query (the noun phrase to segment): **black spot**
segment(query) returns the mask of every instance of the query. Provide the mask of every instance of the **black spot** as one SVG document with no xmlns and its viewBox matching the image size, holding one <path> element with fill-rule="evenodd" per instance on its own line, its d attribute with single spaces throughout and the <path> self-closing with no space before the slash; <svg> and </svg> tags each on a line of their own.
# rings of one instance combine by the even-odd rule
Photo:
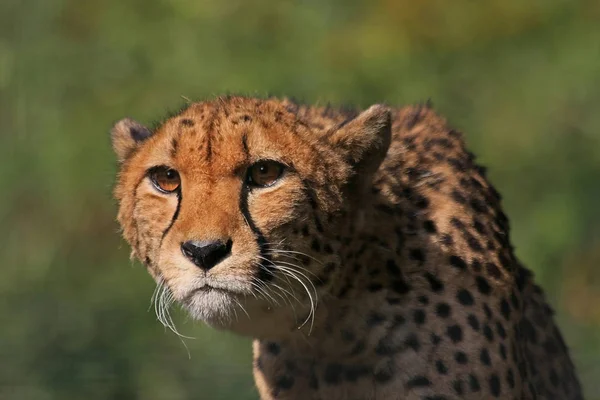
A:
<svg viewBox="0 0 600 400">
<path fill-rule="evenodd" d="M 328 254 L 333 254 L 333 249 L 329 243 L 325 243 L 324 247 L 324 251 Z"/>
<path fill-rule="evenodd" d="M 448 370 L 447 366 L 444 364 L 442 360 L 437 360 L 435 364 L 436 365 L 436 369 L 438 372 L 438 373 L 443 375 L 447 374 Z"/>
<path fill-rule="evenodd" d="M 480 389 L 480 385 L 478 380 L 476 376 L 472 374 L 470 374 L 469 377 L 469 385 L 471 392 L 478 392 Z"/>
<path fill-rule="evenodd" d="M 453 385 L 454 390 L 457 395 L 462 395 L 464 392 L 463 388 L 463 384 L 462 380 L 455 380 L 452 385 Z"/>
<path fill-rule="evenodd" d="M 506 320 L 509 320 L 511 312 L 511 310 L 510 306 L 508 302 L 504 297 L 501 301 L 500 306 L 501 313 Z"/>
<path fill-rule="evenodd" d="M 385 300 L 391 305 L 396 305 L 401 303 L 403 301 L 399 298 L 395 297 L 389 297 Z"/>
<path fill-rule="evenodd" d="M 428 297 L 424 295 L 419 295 L 417 299 L 421 304 L 426 305 L 429 303 L 429 299 Z"/>
<path fill-rule="evenodd" d="M 407 283 L 403 280 L 396 280 L 394 281 L 393 281 L 391 286 L 393 291 L 394 291 L 399 294 L 405 294 L 409 292 L 410 288 Z"/>
<path fill-rule="evenodd" d="M 437 293 L 441 292 L 444 288 L 444 284 L 433 275 L 431 273 L 427 272 L 423 275 L 427 280 L 431 288 L 431 290 Z"/>
<path fill-rule="evenodd" d="M 486 270 L 488 274 L 494 278 L 498 279 L 502 277 L 502 274 L 500 270 L 494 263 L 489 262 L 487 263 L 486 264 Z"/>
<path fill-rule="evenodd" d="M 316 252 L 320 252 L 321 250 L 321 245 L 318 239 L 314 238 L 311 244 L 311 246 L 312 250 Z"/>
<path fill-rule="evenodd" d="M 310 373 L 309 384 L 310 388 L 314 389 L 318 389 L 319 388 L 319 384 L 318 379 L 314 371 L 314 370 L 311 369 Z"/>
<path fill-rule="evenodd" d="M 499 348 L 499 352 L 503 360 L 506 360 L 507 358 L 506 346 L 502 343 L 500 343 Z"/>
<path fill-rule="evenodd" d="M 422 325 L 425 321 L 426 319 L 426 315 L 424 310 L 420 309 L 417 309 L 413 311 L 413 318 L 414 322 L 418 325 Z"/>
<path fill-rule="evenodd" d="M 354 356 L 359 354 L 363 352 L 366 348 L 366 344 L 364 340 L 358 340 L 355 345 L 349 354 Z"/>
<path fill-rule="evenodd" d="M 442 234 L 442 235 L 440 240 L 442 244 L 449 247 L 453 245 L 454 241 L 451 235 L 447 233 Z"/>
<path fill-rule="evenodd" d="M 491 342 L 494 338 L 493 332 L 489 325 L 488 324 L 484 324 L 483 329 L 483 333 L 487 340 Z"/>
<path fill-rule="evenodd" d="M 512 261 L 510 257 L 506 255 L 502 248 L 498 252 L 498 258 L 502 267 L 507 270 L 511 270 L 512 268 Z"/>
<path fill-rule="evenodd" d="M 346 366 L 344 369 L 344 375 L 346 380 L 352 382 L 356 382 L 360 377 L 369 375 L 372 369 L 366 366 L 359 365 L 354 366 Z"/>
<path fill-rule="evenodd" d="M 332 262 L 330 262 L 326 264 L 323 270 L 324 273 L 326 274 L 330 274 L 336 268 L 336 264 Z"/>
<path fill-rule="evenodd" d="M 409 253 L 409 257 L 414 260 L 417 261 L 422 264 L 425 260 L 425 256 L 422 250 L 420 249 L 411 249 Z"/>
<path fill-rule="evenodd" d="M 289 375 L 283 375 L 278 377 L 277 377 L 275 381 L 275 385 L 277 389 L 286 390 L 288 390 L 292 388 L 295 382 L 294 377 Z"/>
<path fill-rule="evenodd" d="M 483 224 L 478 220 L 474 220 L 473 225 L 473 226 L 477 232 L 481 234 L 485 234 L 485 228 Z"/>
<path fill-rule="evenodd" d="M 506 378 L 508 384 L 510 388 L 514 388 L 515 386 L 515 382 L 513 370 L 510 368 L 508 368 Z"/>
<path fill-rule="evenodd" d="M 343 298 L 346 296 L 352 287 L 352 286 L 350 283 L 341 288 L 340 292 L 338 293 L 338 297 Z"/>
<path fill-rule="evenodd" d="M 377 204 L 376 207 L 377 210 L 389 215 L 391 215 L 395 214 L 395 209 L 389 205 L 385 204 Z"/>
<path fill-rule="evenodd" d="M 475 315 L 471 314 L 470 314 L 467 319 L 469 325 L 470 325 L 473 330 L 478 331 L 479 331 L 480 327 L 480 324 L 478 319 Z"/>
<path fill-rule="evenodd" d="M 277 343 L 273 342 L 267 342 L 266 347 L 267 351 L 271 354 L 276 356 L 277 355 L 280 353 L 281 349 L 279 345 Z"/>
<path fill-rule="evenodd" d="M 454 189 L 451 194 L 452 199 L 456 202 L 460 204 L 466 204 L 467 202 L 467 200 L 461 193 Z"/>
<path fill-rule="evenodd" d="M 520 309 L 519 308 L 519 300 L 515 292 L 513 291 L 511 294 L 511 301 L 512 307 L 516 310 Z"/>
<path fill-rule="evenodd" d="M 496 325 L 496 330 L 499 336 L 503 339 L 505 339 L 507 335 L 504 326 L 499 322 L 497 322 Z"/>
<path fill-rule="evenodd" d="M 426 220 L 423 222 L 423 226 L 426 232 L 432 234 L 436 233 L 437 231 L 435 224 L 432 220 Z"/>
<path fill-rule="evenodd" d="M 182 119 L 179 124 L 190 127 L 194 126 L 194 121 L 186 118 L 187 119 Z"/>
<path fill-rule="evenodd" d="M 449 316 L 451 312 L 451 310 L 450 306 L 446 303 L 439 303 L 436 307 L 436 315 L 440 317 L 445 318 Z"/>
<path fill-rule="evenodd" d="M 483 309 L 485 314 L 488 319 L 491 319 L 493 314 L 492 313 L 492 312 L 488 305 L 484 303 L 483 305 Z"/>
<path fill-rule="evenodd" d="M 406 387 L 409 391 L 410 390 L 417 387 L 426 387 L 431 386 L 431 382 L 427 377 L 423 376 L 416 376 L 412 378 L 406 383 Z"/>
<path fill-rule="evenodd" d="M 471 268 L 472 268 L 474 272 L 481 272 L 482 268 L 482 265 L 480 261 L 475 259 L 471 261 Z"/>
<path fill-rule="evenodd" d="M 483 364 L 487 366 L 491 365 L 491 361 L 488 350 L 485 348 L 483 348 L 480 353 L 480 360 L 482 363 Z"/>
<path fill-rule="evenodd" d="M 406 320 L 403 315 L 395 315 L 392 321 L 391 329 L 394 329 L 398 327 L 403 325 L 406 321 Z"/>
<path fill-rule="evenodd" d="M 314 219 L 315 225 L 315 226 L 318 232 L 323 233 L 324 231 L 324 230 L 323 226 L 321 222 L 317 216 L 316 215 Z M 314 203 L 315 207 L 317 205 L 316 200 Z"/>
<path fill-rule="evenodd" d="M 421 195 L 415 195 L 413 201 L 415 205 L 416 206 L 421 209 L 424 209 L 428 207 L 429 205 L 429 200 L 425 197 Z"/>
<path fill-rule="evenodd" d="M 368 286 L 368 290 L 371 292 L 375 292 L 381 290 L 383 287 L 383 285 L 379 283 L 372 283 Z"/>
<path fill-rule="evenodd" d="M 382 324 L 385 320 L 385 316 L 382 314 L 375 312 L 370 312 L 367 318 L 367 325 L 370 327 L 374 327 Z"/>
<path fill-rule="evenodd" d="M 483 250 L 483 248 L 480 243 L 476 238 L 469 234 L 467 237 L 467 243 L 470 249 L 476 252 L 481 253 Z"/>
<path fill-rule="evenodd" d="M 310 235 L 309 227 L 306 225 L 305 224 L 302 228 L 302 235 L 306 237 Z"/>
<path fill-rule="evenodd" d="M 324 379 L 326 383 L 331 384 L 337 384 L 341 382 L 341 378 L 343 371 L 343 367 L 339 364 L 330 364 L 326 366 L 324 375 Z"/>
<path fill-rule="evenodd" d="M 477 276 L 476 279 L 476 283 L 478 290 L 481 294 L 488 295 L 489 295 L 491 291 L 491 287 L 488 282 L 485 278 L 481 276 Z"/>
<path fill-rule="evenodd" d="M 416 352 L 418 352 L 420 348 L 420 343 L 416 335 L 413 333 L 406 337 L 405 342 L 404 342 L 406 346 L 410 348 Z"/>
<path fill-rule="evenodd" d="M 386 365 L 382 368 L 375 372 L 374 377 L 376 382 L 381 383 L 386 383 L 390 381 L 392 379 L 394 371 L 394 367 L 392 361 L 393 360 L 389 360 Z"/>
<path fill-rule="evenodd" d="M 452 217 L 450 221 L 451 225 L 461 231 L 464 232 L 466 231 L 466 227 L 465 227 L 464 223 L 455 217 Z"/>
<path fill-rule="evenodd" d="M 490 377 L 489 382 L 490 390 L 491 394 L 495 397 L 499 397 L 501 392 L 501 387 L 499 378 L 496 374 L 492 374 Z"/>
<path fill-rule="evenodd" d="M 454 356 L 456 362 L 459 364 L 463 365 L 467 363 L 468 361 L 467 355 L 463 352 L 461 351 L 457 351 Z"/>
<path fill-rule="evenodd" d="M 452 255 L 449 259 L 450 265 L 454 267 L 459 269 L 464 270 L 466 269 L 467 265 L 464 260 L 460 257 L 456 255 Z"/>
<path fill-rule="evenodd" d="M 474 304 L 474 299 L 470 292 L 468 290 L 464 289 L 460 289 L 457 293 L 457 298 L 459 302 L 463 305 L 468 306 L 470 306 Z"/>
<path fill-rule="evenodd" d="M 393 339 L 390 335 L 386 335 L 381 339 L 375 347 L 375 353 L 380 356 L 389 355 L 399 350 L 399 346 L 393 343 L 392 339 Z"/>
<path fill-rule="evenodd" d="M 447 161 L 450 166 L 457 172 L 463 172 L 466 168 L 465 164 L 460 161 L 457 159 L 452 157 L 448 157 Z"/>
<path fill-rule="evenodd" d="M 400 270 L 397 265 L 393 259 L 388 259 L 386 262 L 386 268 L 389 273 L 394 276 L 400 276 L 401 273 Z"/>
<path fill-rule="evenodd" d="M 474 198 L 472 198 L 470 202 L 470 205 L 472 209 L 476 212 L 481 213 L 485 212 L 487 210 L 486 206 L 483 202 L 478 199 Z"/>
<path fill-rule="evenodd" d="M 447 332 L 448 336 L 453 343 L 457 343 L 461 341 L 462 339 L 462 328 L 458 325 L 450 325 L 446 330 L 446 334 Z"/>
<path fill-rule="evenodd" d="M 434 333 L 431 333 L 431 343 L 434 345 L 436 345 L 440 343 L 442 339 L 441 337 Z"/>
</svg>

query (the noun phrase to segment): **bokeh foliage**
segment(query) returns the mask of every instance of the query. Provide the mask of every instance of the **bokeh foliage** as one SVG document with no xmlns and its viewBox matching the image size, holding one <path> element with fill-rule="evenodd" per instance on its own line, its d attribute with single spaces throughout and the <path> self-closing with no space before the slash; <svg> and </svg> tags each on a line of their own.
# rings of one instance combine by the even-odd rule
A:
<svg viewBox="0 0 600 400">
<path fill-rule="evenodd" d="M 392 104 L 416 103 L 431 98 L 436 109 L 467 134 L 469 146 L 489 168 L 489 177 L 504 196 L 504 205 L 512 223 L 512 237 L 519 256 L 532 269 L 547 290 L 576 361 L 589 398 L 600 398 L 600 153 L 600 3 L 596 0 L 453 0 L 327 0 L 284 1 L 104 0 L 1 0 L 0 5 L 0 232 L 2 277 L 0 281 L 0 399 L 254 399 L 249 341 L 177 318 L 182 331 L 198 338 L 186 341 L 192 359 L 178 338 L 164 330 L 148 307 L 154 284 L 143 268 L 128 261 L 128 247 L 120 240 L 110 193 L 116 167 L 106 132 L 115 120 L 127 115 L 148 123 L 187 98 L 201 99 L 228 92 L 291 95 L 309 102 L 353 103 L 363 106 L 382 101 Z"/>
</svg>

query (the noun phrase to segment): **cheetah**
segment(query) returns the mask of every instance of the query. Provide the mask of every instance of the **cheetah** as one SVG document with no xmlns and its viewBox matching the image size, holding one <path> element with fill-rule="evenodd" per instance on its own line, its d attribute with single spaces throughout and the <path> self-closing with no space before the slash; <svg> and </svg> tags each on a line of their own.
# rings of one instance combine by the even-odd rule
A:
<svg viewBox="0 0 600 400">
<path fill-rule="evenodd" d="M 381 399 L 583 399 L 572 360 L 541 289 L 535 284 L 531 272 L 516 260 L 509 238 L 509 223 L 500 205 L 501 198 L 465 147 L 461 132 L 452 129 L 428 104 L 395 109 L 377 104 L 365 110 L 299 104 L 288 99 L 229 96 L 191 104 L 151 129 L 127 118 L 117 122 L 110 133 L 120 168 L 114 193 L 119 206 L 117 218 L 134 257 L 143 263 L 151 275 L 192 317 L 213 327 L 253 338 L 253 372 L 260 399 Z"/>
</svg>

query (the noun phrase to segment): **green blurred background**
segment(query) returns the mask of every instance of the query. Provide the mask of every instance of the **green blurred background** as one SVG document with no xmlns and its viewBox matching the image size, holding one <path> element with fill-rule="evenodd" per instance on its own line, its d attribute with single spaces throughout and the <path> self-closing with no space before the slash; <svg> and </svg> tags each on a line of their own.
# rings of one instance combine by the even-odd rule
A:
<svg viewBox="0 0 600 400">
<path fill-rule="evenodd" d="M 454 0 L 208 1 L 186 0 L 0 0 L 0 200 L 1 234 L 0 266 L 0 399 L 157 399 L 257 399 L 251 377 L 250 340 L 202 327 L 177 314 L 180 331 L 197 339 L 186 341 L 190 355 L 178 337 L 164 330 L 148 307 L 155 284 L 141 266 L 128 260 L 128 247 L 119 237 L 111 191 L 116 167 L 107 132 L 114 121 L 127 115 L 148 123 L 183 102 L 182 96 L 197 100 L 228 92 L 291 95 L 310 102 L 352 103 L 363 106 L 382 101 L 392 104 L 416 103 L 431 98 L 435 108 L 466 134 L 471 149 L 488 168 L 490 178 L 504 196 L 504 206 L 512 221 L 512 237 L 519 256 L 537 275 L 555 308 L 589 398 L 600 399 L 600 64 L 600 2 L 596 0 Z"/>
</svg>

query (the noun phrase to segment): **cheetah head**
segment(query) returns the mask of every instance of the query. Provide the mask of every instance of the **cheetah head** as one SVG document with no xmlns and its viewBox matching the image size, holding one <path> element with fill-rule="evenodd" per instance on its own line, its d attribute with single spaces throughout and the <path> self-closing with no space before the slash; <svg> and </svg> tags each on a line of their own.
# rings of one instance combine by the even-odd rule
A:
<svg viewBox="0 0 600 400">
<path fill-rule="evenodd" d="M 191 105 L 153 131 L 128 118 L 120 121 L 112 128 L 112 143 L 121 167 L 114 194 L 119 204 L 118 220 L 135 257 L 143 263 L 162 289 L 193 316 L 215 327 L 257 337 L 292 331 L 310 318 L 318 299 L 329 289 L 322 281 L 326 272 L 341 266 L 335 249 L 328 244 L 331 238 L 340 236 L 350 214 L 348 208 L 363 201 L 369 192 L 368 187 L 387 151 L 390 141 L 390 112 L 384 106 L 375 105 L 353 118 L 336 117 L 312 123 L 306 115 L 302 116 L 287 102 L 234 97 Z"/>
</svg>

